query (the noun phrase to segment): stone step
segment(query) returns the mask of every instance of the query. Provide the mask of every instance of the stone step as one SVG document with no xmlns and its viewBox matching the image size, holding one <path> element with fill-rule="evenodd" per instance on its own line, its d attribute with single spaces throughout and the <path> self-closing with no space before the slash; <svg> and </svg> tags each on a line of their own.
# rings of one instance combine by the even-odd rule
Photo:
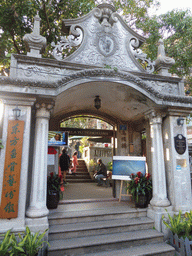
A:
<svg viewBox="0 0 192 256">
<path fill-rule="evenodd" d="M 81 167 L 77 167 L 76 170 L 81 171 L 89 172 L 88 171 L 86 168 L 87 167 L 82 167 L 81 169 Z"/>
<path fill-rule="evenodd" d="M 67 179 L 67 182 L 72 183 L 87 183 L 85 182 L 90 183 L 91 182 L 91 178 L 87 179 L 89 178 L 84 179 L 80 179 L 76 178 L 77 179 Z"/>
<path fill-rule="evenodd" d="M 84 254 L 84 256 L 174 256 L 175 254 L 175 249 L 171 246 L 165 243 L 156 243 L 152 244 L 148 244 L 135 247 L 136 246 L 132 247 L 123 249 L 115 250 L 110 250 L 110 247 L 108 251 L 94 253 Z"/>
<path fill-rule="evenodd" d="M 88 175 L 90 177 L 89 173 L 85 171 L 81 170 L 77 170 L 76 173 L 76 175 L 79 175 L 77 176 L 82 175 Z M 73 174 L 66 173 L 68 174 L 66 175 L 73 176 Z"/>
<path fill-rule="evenodd" d="M 84 255 L 87 253 L 99 252 L 104 251 L 110 249 L 110 250 L 134 247 L 147 244 L 152 244 L 156 243 L 163 242 L 163 235 L 155 230 L 151 229 L 146 230 L 140 230 L 125 232 L 108 234 L 84 237 L 71 238 L 62 240 L 57 240 L 49 241 L 50 245 L 48 252 L 48 256 L 52 256 L 71 255 Z"/>
<path fill-rule="evenodd" d="M 83 173 L 77 173 L 74 175 L 75 174 L 70 174 L 66 176 L 66 178 L 71 179 L 91 179 L 89 175 L 90 174 L 85 173 L 81 174 Z"/>
<path fill-rule="evenodd" d="M 95 235 L 121 232 L 140 230 L 152 228 L 154 224 L 154 222 L 150 219 L 146 217 L 142 217 L 140 218 L 135 218 L 110 220 L 100 221 L 86 222 L 70 224 L 56 225 L 54 225 L 50 226 L 49 233 L 49 239 L 52 240 L 71 238 Z"/>
<path fill-rule="evenodd" d="M 73 223 L 91 222 L 98 221 L 111 220 L 115 220 L 129 218 L 137 218 L 146 217 L 147 213 L 146 209 L 132 208 L 125 207 L 120 209 L 111 207 L 106 209 L 93 209 L 95 210 L 90 212 L 88 211 L 78 211 L 64 212 L 62 202 L 58 205 L 57 212 L 53 211 L 55 210 L 50 210 L 49 217 L 49 224 L 52 225 L 57 225 Z"/>
</svg>

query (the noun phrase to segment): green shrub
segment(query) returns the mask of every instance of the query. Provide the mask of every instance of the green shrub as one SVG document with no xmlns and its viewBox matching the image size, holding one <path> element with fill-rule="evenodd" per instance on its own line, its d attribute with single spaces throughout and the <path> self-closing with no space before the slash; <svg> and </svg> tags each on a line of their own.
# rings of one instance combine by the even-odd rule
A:
<svg viewBox="0 0 192 256">
<path fill-rule="evenodd" d="M 29 256 L 35 256 L 45 243 L 49 246 L 49 244 L 47 241 L 43 241 L 43 237 L 44 237 L 47 231 L 46 229 L 45 232 L 41 234 L 39 234 L 39 232 L 32 234 L 29 228 L 27 226 L 24 234 L 18 234 L 18 240 L 15 235 L 16 234 L 11 234 L 11 230 L 8 230 L 4 236 L 3 240 L 0 243 L 0 255 L 3 256 L 9 256 L 7 255 L 14 256 L 26 255 Z"/>
<path fill-rule="evenodd" d="M 162 216 L 163 222 L 167 228 L 171 230 L 173 234 L 177 234 L 179 238 L 183 237 L 185 240 L 186 236 L 189 240 L 192 240 L 192 211 L 188 212 L 187 212 L 184 214 L 183 215 L 181 210 L 180 210 L 178 215 L 174 214 L 173 217 L 168 213 L 168 218 L 165 218 L 165 216 Z"/>
<path fill-rule="evenodd" d="M 10 248 L 12 244 L 11 240 L 11 236 L 10 234 L 11 230 L 8 230 L 4 236 L 4 238 L 1 242 L 0 240 L 0 254 L 1 256 L 8 255 L 9 248 Z"/>
<path fill-rule="evenodd" d="M 113 165 L 113 163 L 112 162 L 108 162 L 107 165 L 107 170 L 112 171 Z"/>
</svg>

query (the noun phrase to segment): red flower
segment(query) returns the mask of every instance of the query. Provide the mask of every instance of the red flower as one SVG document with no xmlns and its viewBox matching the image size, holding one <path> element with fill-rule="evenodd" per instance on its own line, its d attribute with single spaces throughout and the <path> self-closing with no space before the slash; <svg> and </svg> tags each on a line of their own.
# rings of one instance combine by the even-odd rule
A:
<svg viewBox="0 0 192 256">
<path fill-rule="evenodd" d="M 51 179 L 52 178 L 53 178 L 54 173 L 52 171 L 50 174 Z"/>
<path fill-rule="evenodd" d="M 137 174 L 138 178 L 142 177 L 142 173 L 141 172 L 137 172 Z"/>
<path fill-rule="evenodd" d="M 140 179 L 137 177 L 135 179 L 134 177 L 135 184 L 139 184 L 138 183 Z"/>
<path fill-rule="evenodd" d="M 146 179 L 148 180 L 151 176 L 149 173 L 147 174 L 146 175 Z"/>
<path fill-rule="evenodd" d="M 131 178 L 134 178 L 135 174 L 133 172 L 131 175 Z"/>
</svg>

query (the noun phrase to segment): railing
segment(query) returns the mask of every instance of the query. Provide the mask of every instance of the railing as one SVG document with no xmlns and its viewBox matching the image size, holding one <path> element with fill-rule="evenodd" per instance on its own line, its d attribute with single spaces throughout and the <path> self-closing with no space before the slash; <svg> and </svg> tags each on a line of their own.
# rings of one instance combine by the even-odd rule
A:
<svg viewBox="0 0 192 256">
<path fill-rule="evenodd" d="M 175 253 L 176 256 L 192 256 L 192 249 L 191 251 L 192 245 L 192 241 L 188 241 L 190 240 L 187 238 L 183 239 L 182 237 L 180 238 L 178 238 L 177 234 L 173 235 L 172 231 L 171 233 L 170 231 L 168 239 L 168 243 L 175 248 L 176 252 Z"/>
</svg>

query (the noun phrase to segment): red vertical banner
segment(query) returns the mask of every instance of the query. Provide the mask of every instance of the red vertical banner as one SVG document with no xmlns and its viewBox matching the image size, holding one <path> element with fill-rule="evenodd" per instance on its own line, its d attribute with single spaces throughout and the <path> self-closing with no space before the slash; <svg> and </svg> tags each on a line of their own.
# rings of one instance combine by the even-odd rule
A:
<svg viewBox="0 0 192 256">
<path fill-rule="evenodd" d="M 2 194 L 1 198 L 0 213 L 0 218 L 4 219 L 7 218 L 16 218 L 18 214 L 18 205 L 19 197 L 20 179 L 21 162 L 22 154 L 23 140 L 24 126 L 24 121 L 14 120 L 9 120 L 8 125 L 8 130 L 6 148 L 5 160 L 3 180 Z"/>
</svg>

